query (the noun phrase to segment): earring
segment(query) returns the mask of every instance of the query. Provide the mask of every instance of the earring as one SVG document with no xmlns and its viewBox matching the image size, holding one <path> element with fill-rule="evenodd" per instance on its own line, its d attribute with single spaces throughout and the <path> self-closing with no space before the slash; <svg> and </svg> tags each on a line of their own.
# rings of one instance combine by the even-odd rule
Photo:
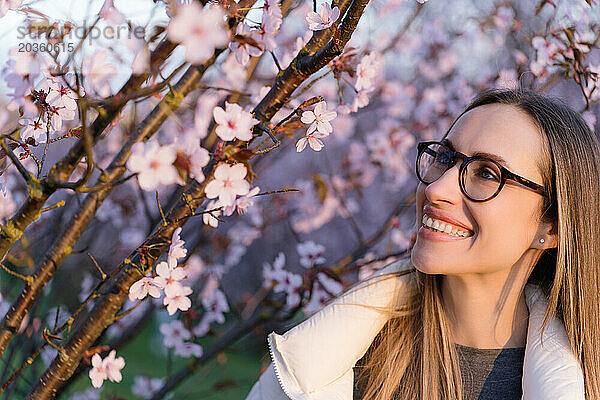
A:
<svg viewBox="0 0 600 400">
<path fill-rule="evenodd" d="M 540 243 L 544 243 L 546 241 L 542 238 L 540 239 L 539 240 Z"/>
</svg>

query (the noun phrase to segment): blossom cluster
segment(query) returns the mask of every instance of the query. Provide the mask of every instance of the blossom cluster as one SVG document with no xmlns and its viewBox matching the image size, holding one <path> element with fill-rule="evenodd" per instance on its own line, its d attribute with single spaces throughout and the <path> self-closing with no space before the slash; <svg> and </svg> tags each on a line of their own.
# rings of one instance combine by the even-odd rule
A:
<svg viewBox="0 0 600 400">
<path fill-rule="evenodd" d="M 132 302 L 136 299 L 142 300 L 148 295 L 155 298 L 160 298 L 164 291 L 163 303 L 167 308 L 169 315 L 173 315 L 177 310 L 186 311 L 191 307 L 191 302 L 188 297 L 192 292 L 191 287 L 182 284 L 181 282 L 186 276 L 185 268 L 177 266 L 178 259 L 185 257 L 188 251 L 183 247 L 185 243 L 180 237 L 181 228 L 179 227 L 174 231 L 171 244 L 168 252 L 167 261 L 160 262 L 156 267 L 156 276 L 152 277 L 148 276 L 142 278 L 131 285 L 129 292 L 129 298 Z"/>
<path fill-rule="evenodd" d="M 284 253 L 280 252 L 275 259 L 272 265 L 266 262 L 263 265 L 263 287 L 270 288 L 276 293 L 283 292 L 286 296 L 286 308 L 290 309 L 299 305 L 305 290 L 302 276 L 291 272 L 285 269 L 286 258 Z M 302 307 L 305 313 L 310 314 L 317 310 L 329 299 L 342 291 L 343 287 L 341 283 L 322 272 L 318 272 L 314 278 L 310 295 L 310 300 Z M 300 258 L 300 265 L 307 269 L 322 265 L 325 261 L 323 254 L 325 247 L 312 241 L 308 241 L 297 244 L 297 251 Z"/>
<path fill-rule="evenodd" d="M 282 13 L 277 0 L 265 0 L 263 7 L 263 13 L 261 22 L 259 27 L 252 27 L 245 22 L 240 22 L 236 29 L 236 34 L 229 46 L 230 50 L 234 53 L 236 61 L 243 66 L 247 65 L 251 56 L 254 57 L 260 56 L 264 51 L 272 51 L 276 48 L 275 36 L 279 30 L 282 22 Z"/>
</svg>

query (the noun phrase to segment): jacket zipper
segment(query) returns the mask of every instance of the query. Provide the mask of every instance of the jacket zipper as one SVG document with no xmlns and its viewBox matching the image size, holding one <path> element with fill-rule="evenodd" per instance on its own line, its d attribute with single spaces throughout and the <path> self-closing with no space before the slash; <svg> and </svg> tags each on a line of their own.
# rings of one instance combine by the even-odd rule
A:
<svg viewBox="0 0 600 400">
<path fill-rule="evenodd" d="M 273 365 L 275 373 L 278 383 L 282 389 L 283 391 L 289 399 L 293 400 L 295 399 L 291 396 L 282 383 L 281 377 L 278 368 L 277 364 L 275 361 L 274 351 L 273 348 L 274 346 L 272 340 L 270 336 L 267 337 L 267 338 L 270 355 Z"/>
</svg>

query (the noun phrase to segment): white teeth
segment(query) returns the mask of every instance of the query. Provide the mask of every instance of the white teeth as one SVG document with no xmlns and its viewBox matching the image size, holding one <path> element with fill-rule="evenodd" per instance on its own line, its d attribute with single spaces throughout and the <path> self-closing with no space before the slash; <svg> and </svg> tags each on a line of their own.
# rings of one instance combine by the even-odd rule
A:
<svg viewBox="0 0 600 400">
<path fill-rule="evenodd" d="M 469 236 L 469 233 L 466 231 L 460 230 L 454 227 L 450 224 L 437 220 L 431 218 L 424 214 L 422 220 L 423 225 L 427 226 L 437 231 L 443 232 L 452 236 L 465 237 Z"/>
</svg>

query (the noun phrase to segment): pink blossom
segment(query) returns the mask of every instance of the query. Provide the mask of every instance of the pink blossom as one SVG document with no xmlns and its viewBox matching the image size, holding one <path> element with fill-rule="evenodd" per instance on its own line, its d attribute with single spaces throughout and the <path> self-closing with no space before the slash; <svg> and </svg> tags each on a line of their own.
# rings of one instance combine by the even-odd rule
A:
<svg viewBox="0 0 600 400">
<path fill-rule="evenodd" d="M 381 63 L 376 53 L 370 53 L 362 58 L 358 65 L 357 64 L 356 73 L 357 79 L 355 85 L 355 89 L 358 91 L 371 88 L 373 84 L 372 80 L 378 75 L 380 69 Z"/>
<path fill-rule="evenodd" d="M 110 80 L 117 75 L 117 69 L 112 65 L 105 63 L 108 53 L 104 50 L 96 50 L 93 55 L 85 57 L 82 64 L 82 74 L 87 80 L 86 82 L 94 89 L 97 94 L 103 97 L 108 97 L 111 93 Z"/>
<path fill-rule="evenodd" d="M 321 308 L 325 303 L 328 300 L 342 291 L 343 287 L 339 282 L 327 276 L 326 274 L 319 272 L 313 285 L 313 289 L 310 300 L 304 308 L 304 313 L 311 314 Z"/>
<path fill-rule="evenodd" d="M 24 76 L 30 75 L 33 76 L 37 76 L 40 72 L 48 70 L 51 66 L 51 61 L 43 54 L 45 53 L 37 52 L 19 51 L 18 47 L 10 48 L 9 55 L 15 58 L 14 71 L 18 74 Z"/>
<path fill-rule="evenodd" d="M 156 266 L 156 273 L 159 275 L 153 279 L 153 283 L 164 290 L 167 297 L 173 297 L 183 292 L 183 287 L 179 282 L 186 276 L 184 268 L 178 267 L 172 268 L 168 263 L 163 261 Z"/>
<path fill-rule="evenodd" d="M 165 378 L 151 378 L 143 376 L 135 376 L 134 379 L 134 383 L 131 388 L 131 392 L 136 396 L 145 399 L 149 399 L 163 386 Z"/>
<path fill-rule="evenodd" d="M 171 243 L 168 254 L 168 264 L 171 266 L 177 266 L 177 260 L 186 256 L 188 251 L 183 247 L 185 243 L 179 236 L 183 228 L 179 227 L 173 232 Z"/>
<path fill-rule="evenodd" d="M 98 14 L 102 18 L 110 25 L 119 25 L 127 22 L 125 17 L 115 8 L 113 0 L 105 0 L 103 5 Z"/>
<path fill-rule="evenodd" d="M 207 212 L 203 213 L 203 223 L 212 227 L 218 227 L 219 220 L 215 218 L 220 216 L 222 210 L 217 210 L 210 213 Z M 218 200 L 214 200 L 208 202 L 206 206 L 206 210 L 212 210 L 221 206 Z"/>
<path fill-rule="evenodd" d="M 176 152 L 172 146 L 160 146 L 155 140 L 144 143 L 142 142 L 134 144 L 132 148 L 132 153 L 126 164 L 127 168 L 134 173 L 138 173 L 137 178 L 141 188 L 144 190 L 152 190 L 161 185 L 169 185 L 180 181 L 177 171 L 173 164 L 176 158 Z"/>
<path fill-rule="evenodd" d="M 173 315 L 177 310 L 186 311 L 191 307 L 191 301 L 187 296 L 192 293 L 192 289 L 187 286 L 181 286 L 181 290 L 175 295 L 171 297 L 165 297 L 163 303 L 167 308 L 169 315 Z"/>
<path fill-rule="evenodd" d="M 225 318 L 223 313 L 229 311 L 229 306 L 226 298 L 222 291 L 217 289 L 213 293 L 211 298 L 206 298 L 202 301 L 205 311 L 205 313 L 199 325 L 194 328 L 193 332 L 196 336 L 201 337 L 205 335 L 208 331 L 212 322 L 217 322 L 221 324 L 225 322 Z"/>
<path fill-rule="evenodd" d="M 119 382 L 123 379 L 120 370 L 125 366 L 125 362 L 122 356 L 115 359 L 116 351 L 113 349 L 103 361 L 98 353 L 94 354 L 92 357 L 92 368 L 89 372 L 89 376 L 92 382 L 92 387 L 98 388 L 102 386 L 104 380 L 108 379 L 113 382 Z"/>
<path fill-rule="evenodd" d="M 185 328 L 181 320 L 174 320 L 169 323 L 164 323 L 160 324 L 159 330 L 163 336 L 163 343 L 165 347 L 170 348 L 175 347 L 181 343 L 185 340 L 189 340 L 191 337 L 190 331 Z"/>
<path fill-rule="evenodd" d="M 10 10 L 15 10 L 21 6 L 22 0 L 0 0 L 0 17 L 3 17 Z"/>
<path fill-rule="evenodd" d="M 340 11 L 337 6 L 332 9 L 330 3 L 323 3 L 320 10 L 318 14 L 312 10 L 308 12 L 305 18 L 308 24 L 309 30 L 317 31 L 329 28 L 340 16 Z"/>
<path fill-rule="evenodd" d="M 123 357 L 119 357 L 115 359 L 116 351 L 113 349 L 109 354 L 103 361 L 105 365 L 105 369 L 107 377 L 111 382 L 120 382 L 122 379 L 122 375 L 120 370 L 124 367 L 125 363 Z"/>
<path fill-rule="evenodd" d="M 308 242 L 299 243 L 297 246 L 297 250 L 300 256 L 300 263 L 303 267 L 308 268 L 312 267 L 316 264 L 321 264 L 325 262 L 325 259 L 322 255 L 325 249 L 323 245 L 317 244 L 312 241 L 306 241 Z"/>
<path fill-rule="evenodd" d="M 77 84 L 75 75 L 71 73 L 67 74 L 63 77 L 64 81 L 60 78 L 54 77 L 46 73 L 45 72 L 46 78 L 42 85 L 42 89 L 47 92 L 46 102 L 51 105 L 59 107 L 63 107 L 69 110 L 77 110 L 77 105 L 76 101 L 80 96 L 84 96 L 85 92 L 82 86 L 79 87 L 79 97 L 77 93 L 70 89 L 70 87 L 76 88 Z"/>
<path fill-rule="evenodd" d="M 208 183 L 205 189 L 206 196 L 211 199 L 218 197 L 220 205 L 225 206 L 229 206 L 233 204 L 237 195 L 244 195 L 249 193 L 250 185 L 245 179 L 247 172 L 246 166 L 241 163 L 231 165 L 224 163 L 218 166 L 214 173 L 214 179 Z"/>
<path fill-rule="evenodd" d="M 333 130 L 330 121 L 334 119 L 338 114 L 334 111 L 327 111 L 327 107 L 326 102 L 323 101 L 316 104 L 313 111 L 309 110 L 303 112 L 301 117 L 301 121 L 306 124 L 311 124 L 308 130 L 309 133 L 316 130 L 325 135 L 329 135 Z"/>
<path fill-rule="evenodd" d="M 126 46 L 134 56 L 131 66 L 133 74 L 139 75 L 145 72 L 149 72 L 150 56 L 150 51 L 147 43 L 144 39 L 135 37 L 135 35 L 132 35 L 126 39 Z M 137 27 L 132 28 L 136 29 Z"/>
<path fill-rule="evenodd" d="M 247 141 L 252 139 L 252 127 L 258 123 L 259 121 L 253 118 L 252 114 L 242 109 L 238 104 L 225 102 L 226 108 L 224 111 L 222 107 L 215 107 L 213 113 L 215 121 L 218 125 L 216 129 L 217 134 L 223 141 L 230 141 L 236 139 Z"/>
<path fill-rule="evenodd" d="M 198 344 L 191 342 L 182 342 L 177 344 L 175 348 L 174 354 L 183 357 L 188 357 L 193 356 L 197 358 L 202 356 L 203 352 L 202 346 Z"/>
<path fill-rule="evenodd" d="M 263 53 L 263 49 L 257 47 L 245 42 L 244 43 L 235 41 L 232 41 L 229 45 L 230 50 L 234 53 L 236 61 L 240 64 L 244 66 L 248 63 L 251 56 L 254 57 L 259 56 Z M 242 22 L 237 25 L 236 31 L 236 35 L 243 36 L 251 32 L 250 27 L 246 23 Z"/>
<path fill-rule="evenodd" d="M 45 123 L 34 120 L 26 119 L 20 119 L 19 123 L 24 126 L 20 134 L 22 141 L 26 142 L 28 138 L 32 138 L 38 143 L 46 143 L 47 139 L 46 128 Z"/>
<path fill-rule="evenodd" d="M 92 357 L 91 364 L 92 362 L 92 368 L 89 372 L 89 376 L 91 380 L 93 387 L 98 388 L 102 386 L 104 380 L 107 379 L 106 368 L 99 354 L 95 353 Z"/>
<path fill-rule="evenodd" d="M 207 60 L 213 55 L 215 48 L 225 46 L 229 40 L 229 34 L 224 25 L 224 20 L 225 14 L 222 8 L 218 6 L 210 6 L 207 8 L 202 8 L 196 1 L 179 7 L 175 16 L 170 22 L 167 29 L 167 37 L 172 41 L 181 43 L 186 49 L 185 57 L 187 61 L 195 65 L 200 64 Z"/>
<path fill-rule="evenodd" d="M 255 195 L 259 193 L 260 189 L 258 186 L 250 190 L 248 194 L 241 196 L 237 197 L 237 198 L 232 205 L 224 207 L 222 210 L 224 216 L 230 216 L 237 208 L 238 214 L 242 215 L 246 213 L 249 207 L 253 205 L 254 203 L 252 199 Z"/>
<path fill-rule="evenodd" d="M 156 285 L 152 277 L 144 277 L 131 285 L 129 292 L 129 300 L 134 301 L 137 299 L 141 299 L 145 298 L 148 294 L 155 298 L 159 298 L 161 294 L 160 286 Z"/>
<path fill-rule="evenodd" d="M 62 130 L 62 124 L 63 120 L 73 120 L 75 117 L 75 111 L 62 106 L 49 105 L 48 110 L 46 116 L 50 121 L 52 128 L 56 131 Z"/>
<path fill-rule="evenodd" d="M 275 36 L 279 30 L 282 23 L 282 18 L 281 13 L 271 12 L 263 13 L 263 17 L 261 23 L 260 39 L 256 39 L 264 45 L 265 50 L 269 51 L 273 51 L 276 47 Z"/>
<path fill-rule="evenodd" d="M 327 135 L 315 130 L 306 134 L 305 136 L 298 140 L 296 144 L 296 149 L 298 153 L 304 150 L 307 144 L 315 151 L 320 151 L 324 147 L 324 143 L 320 139 L 324 137 L 329 136 Z"/>
</svg>

